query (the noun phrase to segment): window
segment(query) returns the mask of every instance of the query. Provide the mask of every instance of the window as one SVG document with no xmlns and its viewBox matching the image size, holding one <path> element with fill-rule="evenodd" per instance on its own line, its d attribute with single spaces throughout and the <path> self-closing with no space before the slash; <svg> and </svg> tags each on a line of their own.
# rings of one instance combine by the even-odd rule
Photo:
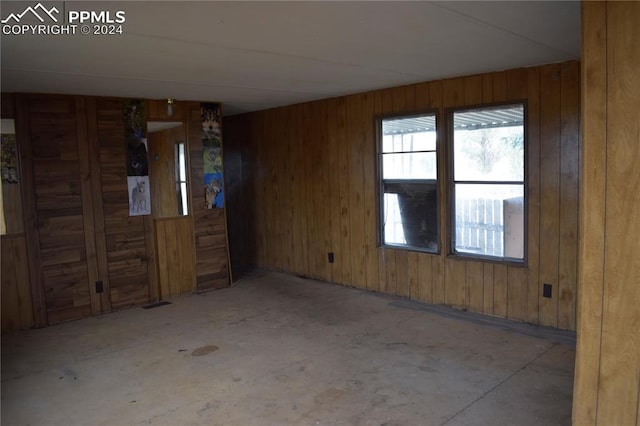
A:
<svg viewBox="0 0 640 426">
<path fill-rule="evenodd" d="M 509 105 L 452 112 L 450 117 L 452 141 L 451 183 L 452 197 L 452 253 L 524 262 L 525 220 L 525 153 L 524 104 Z"/>
<path fill-rule="evenodd" d="M 175 143 L 175 151 L 174 155 L 175 161 L 176 190 L 177 194 L 177 206 L 179 215 L 188 215 L 187 187 L 186 162 L 185 143 L 181 142 Z"/>
<path fill-rule="evenodd" d="M 380 135 L 379 162 L 381 181 L 381 190 L 380 209 L 381 241 L 383 245 L 397 246 L 435 253 L 439 248 L 438 242 L 437 159 L 436 116 L 432 113 L 422 115 L 386 118 L 380 121 Z"/>
</svg>

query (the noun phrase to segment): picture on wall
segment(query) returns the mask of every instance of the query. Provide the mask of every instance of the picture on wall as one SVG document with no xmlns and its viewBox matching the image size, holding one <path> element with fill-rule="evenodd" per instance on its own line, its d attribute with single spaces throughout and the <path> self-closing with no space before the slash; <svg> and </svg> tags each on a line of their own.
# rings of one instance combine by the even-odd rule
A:
<svg viewBox="0 0 640 426">
<path fill-rule="evenodd" d="M 224 201 L 222 165 L 222 144 L 220 110 L 218 104 L 208 103 L 201 103 L 201 110 L 203 153 L 204 170 L 205 200 L 207 209 L 218 208 L 224 208 Z"/>
<path fill-rule="evenodd" d="M 128 176 L 129 202 L 129 212 L 130 216 L 147 215 L 151 214 L 149 188 L 149 176 Z"/>
<path fill-rule="evenodd" d="M 11 119 L 2 119 L 0 136 L 1 140 L 0 144 L 1 162 L 1 177 L 2 183 L 11 184 L 18 184 L 18 173 L 17 146 L 15 132 L 14 121 Z"/>
<path fill-rule="evenodd" d="M 14 184 L 18 183 L 17 154 L 16 149 L 17 151 L 15 134 L 1 134 L 1 144 L 0 148 L 1 152 L 1 175 L 2 183 L 9 184 Z"/>
<path fill-rule="evenodd" d="M 146 134 L 146 118 L 143 101 L 139 100 L 130 100 L 125 102 L 123 114 L 125 133 L 125 139 L 127 146 L 127 166 L 129 201 L 129 212 L 131 216 L 144 215 L 149 215 L 151 212 L 150 204 L 148 171 L 149 169 L 149 163 Z"/>
</svg>

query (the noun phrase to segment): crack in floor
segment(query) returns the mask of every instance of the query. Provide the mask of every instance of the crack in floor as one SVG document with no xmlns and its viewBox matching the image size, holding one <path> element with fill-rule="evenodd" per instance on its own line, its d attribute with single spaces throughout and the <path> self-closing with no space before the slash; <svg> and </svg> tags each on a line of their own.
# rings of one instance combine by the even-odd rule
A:
<svg viewBox="0 0 640 426">
<path fill-rule="evenodd" d="M 552 343 L 550 347 L 545 350 L 534 358 L 495 385 L 490 389 L 485 392 L 473 401 L 461 409 L 453 415 L 445 420 L 440 426 L 444 426 L 452 420 L 483 399 L 498 388 L 508 381 L 513 377 L 527 368 L 545 355 L 558 345 L 558 343 Z"/>
</svg>

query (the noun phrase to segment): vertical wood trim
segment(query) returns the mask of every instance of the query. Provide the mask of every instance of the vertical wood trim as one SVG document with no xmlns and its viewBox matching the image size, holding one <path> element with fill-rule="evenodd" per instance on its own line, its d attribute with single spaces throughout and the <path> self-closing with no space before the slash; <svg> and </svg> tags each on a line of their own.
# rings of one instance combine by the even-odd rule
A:
<svg viewBox="0 0 640 426">
<path fill-rule="evenodd" d="M 312 125 L 319 116 L 317 102 L 309 102 L 302 107 L 305 114 L 305 126 L 300 135 L 287 138 L 290 140 L 303 142 L 289 149 L 290 175 L 290 182 L 296 186 L 293 192 L 299 195 L 291 201 L 290 211 L 303 210 L 303 225 L 294 232 L 294 239 L 301 239 L 307 241 L 304 245 L 307 250 L 307 275 L 316 278 L 321 278 L 322 260 L 327 261 L 323 255 L 322 222 L 320 215 L 320 188 L 322 184 L 322 168 L 318 166 L 322 160 L 318 144 L 318 131 L 313 129 Z M 298 108 L 289 108 L 289 130 L 298 126 L 291 116 Z M 298 166 L 302 158 L 302 169 Z M 301 150 L 307 154 L 302 154 Z"/>
<path fill-rule="evenodd" d="M 94 224 L 93 199 L 92 180 L 96 180 L 92 175 L 90 163 L 90 155 L 87 122 L 87 114 L 84 97 L 76 96 L 75 101 L 76 124 L 78 151 L 78 163 L 82 202 L 85 248 L 87 268 L 88 288 L 90 299 L 91 313 L 96 316 L 102 312 L 100 296 L 96 293 L 95 282 L 99 281 L 99 276 L 96 243 L 96 234 Z"/>
<path fill-rule="evenodd" d="M 145 239 L 146 259 L 145 257 L 148 280 L 148 287 L 149 301 L 155 301 L 159 299 L 158 290 L 158 278 L 156 262 L 156 250 L 155 235 L 153 227 L 153 219 L 150 215 L 144 216 L 143 222 Z"/>
<path fill-rule="evenodd" d="M 382 268 L 383 274 L 386 270 L 386 276 L 384 292 L 392 294 L 395 294 L 397 290 L 396 255 L 397 250 L 391 249 L 384 249 L 383 254 L 383 259 L 384 267 Z"/>
<path fill-rule="evenodd" d="M 378 142 L 376 138 L 375 125 L 375 102 L 376 92 L 364 94 L 361 119 L 364 131 L 364 139 L 362 155 L 363 159 L 363 176 L 364 184 L 363 191 L 365 215 L 365 220 L 364 235 L 366 271 L 366 288 L 369 290 L 378 290 L 378 255 L 377 240 L 379 231 L 377 224 L 377 210 L 378 202 L 375 198 L 380 196 L 377 185 L 376 161 L 377 162 L 377 147 Z"/>
<path fill-rule="evenodd" d="M 579 119 L 579 64 L 574 62 L 561 65 L 561 135 L 560 170 L 560 236 L 559 259 L 559 311 L 558 328 L 575 330 L 577 263 L 578 213 L 579 165 L 579 140 L 580 136 Z"/>
<path fill-rule="evenodd" d="M 338 283 L 343 283 L 342 265 L 343 252 L 341 246 L 341 227 L 340 223 L 341 215 L 340 190 L 339 137 L 337 129 L 338 112 L 337 111 L 338 104 L 336 99 L 329 99 L 327 107 L 327 142 L 329 150 L 329 158 L 328 162 L 329 176 L 329 192 L 330 196 L 328 202 L 331 207 L 330 211 L 331 237 L 332 245 L 331 250 L 334 254 L 334 263 L 331 264 L 331 281 Z"/>
<path fill-rule="evenodd" d="M 409 252 L 405 250 L 396 250 L 396 264 L 395 268 L 396 276 L 396 288 L 393 294 L 398 295 L 402 297 L 409 297 L 409 277 L 408 273 L 409 263 Z"/>
<path fill-rule="evenodd" d="M 172 296 L 169 287 L 169 277 L 168 270 L 165 263 L 158 263 L 158 269 L 159 288 L 153 291 L 155 296 L 160 300 L 164 300 Z M 165 242 L 161 240 L 160 236 L 164 237 L 166 233 L 165 227 L 167 222 L 155 220 L 154 223 L 156 229 L 155 233 L 157 237 L 156 248 L 156 252 L 159 259 L 167 259 L 168 257 L 166 250 L 166 246 Z"/>
<path fill-rule="evenodd" d="M 465 281 L 467 290 L 465 300 L 466 308 L 474 312 L 483 312 L 484 306 L 483 307 L 484 289 L 484 267 L 482 262 L 471 261 L 466 264 L 466 276 Z"/>
<path fill-rule="evenodd" d="M 433 303 L 433 275 L 432 260 L 440 256 L 435 256 L 419 253 L 418 256 L 418 275 L 419 283 L 417 296 L 418 300 L 428 303 Z"/>
<path fill-rule="evenodd" d="M 606 19 L 606 2 L 581 2 L 582 19 L 582 53 L 581 82 L 583 143 L 582 148 L 580 202 L 578 273 L 579 288 L 576 357 L 573 404 L 573 423 L 579 425 L 595 425 L 598 398 L 604 281 L 605 217 L 606 181 L 606 126 L 607 106 L 606 39 L 607 28 Z"/>
<path fill-rule="evenodd" d="M 418 266 L 419 258 L 417 252 L 408 252 L 408 297 L 415 300 L 420 300 L 419 293 L 420 295 L 419 286 L 419 271 Z"/>
<path fill-rule="evenodd" d="M 526 299 L 527 291 L 526 287 L 527 283 L 527 271 L 525 268 L 518 266 L 508 266 L 507 269 L 508 284 L 507 289 L 507 317 L 516 320 L 523 320 L 526 316 L 526 311 L 527 303 Z"/>
<path fill-rule="evenodd" d="M 502 71 L 493 73 L 493 102 L 505 102 L 507 99 L 507 71 Z"/>
<path fill-rule="evenodd" d="M 541 284 L 539 278 L 540 250 L 540 195 L 541 191 L 540 182 L 540 129 L 541 125 L 540 118 L 540 85 L 539 68 L 531 68 L 528 75 L 527 130 L 526 148 L 528 156 L 526 173 L 527 183 L 527 267 L 528 271 L 527 294 L 527 320 L 534 324 L 539 324 L 539 301 Z M 577 151 L 574 155 L 578 155 Z"/>
<path fill-rule="evenodd" d="M 27 246 L 24 237 L 20 237 L 12 239 L 13 260 L 15 264 L 15 274 L 17 286 L 18 305 L 20 312 L 20 323 L 21 329 L 26 329 L 31 328 L 34 324 L 34 319 L 32 299 L 32 295 L 29 288 L 29 283 Z"/>
<path fill-rule="evenodd" d="M 339 171 L 340 183 L 339 187 L 340 201 L 338 205 L 340 206 L 340 234 L 341 258 L 336 260 L 340 263 L 342 272 L 342 284 L 352 284 L 352 271 L 350 253 L 351 243 L 351 233 L 349 227 L 349 219 L 350 215 L 349 202 L 350 185 L 349 178 L 348 147 L 346 143 L 338 143 L 339 167 Z M 346 141 L 346 119 L 347 115 L 346 106 L 346 98 L 338 98 L 337 103 L 337 127 L 336 129 L 339 140 Z"/>
<path fill-rule="evenodd" d="M 494 264 L 490 263 L 485 263 L 483 273 L 483 303 L 482 312 L 489 315 L 494 315 Z"/>
<path fill-rule="evenodd" d="M 102 281 L 104 291 L 99 297 L 100 309 L 100 313 L 111 312 L 112 308 L 111 303 L 111 292 L 108 269 L 104 211 L 102 196 L 102 181 L 98 140 L 97 116 L 96 99 L 93 97 L 85 97 L 86 129 L 86 141 L 88 148 L 89 169 L 91 177 L 90 184 L 90 190 L 93 195 L 91 200 L 92 204 L 94 239 L 96 251 L 96 256 L 98 279 Z"/>
<path fill-rule="evenodd" d="M 501 317 L 507 317 L 507 292 L 508 287 L 507 266 L 503 264 L 494 264 L 494 282 L 493 307 L 494 315 Z"/>
<path fill-rule="evenodd" d="M 445 261 L 445 281 L 447 284 L 445 295 L 445 304 L 451 306 L 458 308 L 465 308 L 466 304 L 466 296 L 465 292 L 466 280 L 466 261 L 448 258 Z"/>
<path fill-rule="evenodd" d="M 364 186 L 363 157 L 364 147 L 363 139 L 362 106 L 362 95 L 353 95 L 346 98 L 347 118 L 346 126 L 347 130 L 347 156 L 349 175 L 349 227 L 351 232 L 350 247 L 350 252 L 352 276 L 351 284 L 359 288 L 366 288 L 365 251 L 365 224 L 363 220 L 365 216 L 363 201 L 364 197 L 363 190 Z"/>
<path fill-rule="evenodd" d="M 28 103 L 28 95 L 16 95 L 16 137 L 19 149 L 20 163 L 20 175 L 23 191 L 23 209 L 25 221 L 25 234 L 27 246 L 29 269 L 29 277 L 34 315 L 34 322 L 36 327 L 43 327 L 48 325 L 41 265 L 40 246 L 38 228 L 38 220 L 36 208 L 35 179 L 34 181 L 32 154 L 30 135 L 30 113 Z"/>
<path fill-rule="evenodd" d="M 445 304 L 446 285 L 445 276 L 445 258 L 450 250 L 447 234 L 450 222 L 447 216 L 448 207 L 447 209 L 449 195 L 447 186 L 446 169 L 445 165 L 447 162 L 446 135 L 446 121 L 443 110 L 444 100 L 443 81 L 429 82 L 429 108 L 438 109 L 437 123 L 439 128 L 437 137 L 438 159 L 438 174 L 439 214 L 439 242 L 440 254 L 436 256 L 431 256 L 432 284 L 432 302 L 438 304 Z"/>
<path fill-rule="evenodd" d="M 559 213 L 560 165 L 559 160 L 560 150 L 560 67 L 555 64 L 542 67 L 540 75 L 541 85 L 541 130 L 540 134 L 541 148 L 541 166 L 540 185 L 541 191 L 540 244 L 546 248 L 540 252 L 540 282 L 552 284 L 552 298 L 539 297 L 541 325 L 558 327 L 558 267 L 559 237 L 560 233 L 559 224 L 560 211 Z"/>
</svg>

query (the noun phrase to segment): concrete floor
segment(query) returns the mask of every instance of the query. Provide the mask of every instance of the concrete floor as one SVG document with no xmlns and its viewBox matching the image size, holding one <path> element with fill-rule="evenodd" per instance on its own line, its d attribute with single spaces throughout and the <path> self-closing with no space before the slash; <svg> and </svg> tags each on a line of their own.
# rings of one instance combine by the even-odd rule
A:
<svg viewBox="0 0 640 426">
<path fill-rule="evenodd" d="M 143 424 L 176 425 L 570 425 L 575 346 L 570 335 L 425 305 L 401 299 L 275 273 L 255 273 L 241 280 L 236 287 L 202 295 L 191 295 L 172 300 L 173 304 L 146 310 L 137 308 L 42 329 L 2 335 L 2 425 L 132 425 Z"/>
</svg>

